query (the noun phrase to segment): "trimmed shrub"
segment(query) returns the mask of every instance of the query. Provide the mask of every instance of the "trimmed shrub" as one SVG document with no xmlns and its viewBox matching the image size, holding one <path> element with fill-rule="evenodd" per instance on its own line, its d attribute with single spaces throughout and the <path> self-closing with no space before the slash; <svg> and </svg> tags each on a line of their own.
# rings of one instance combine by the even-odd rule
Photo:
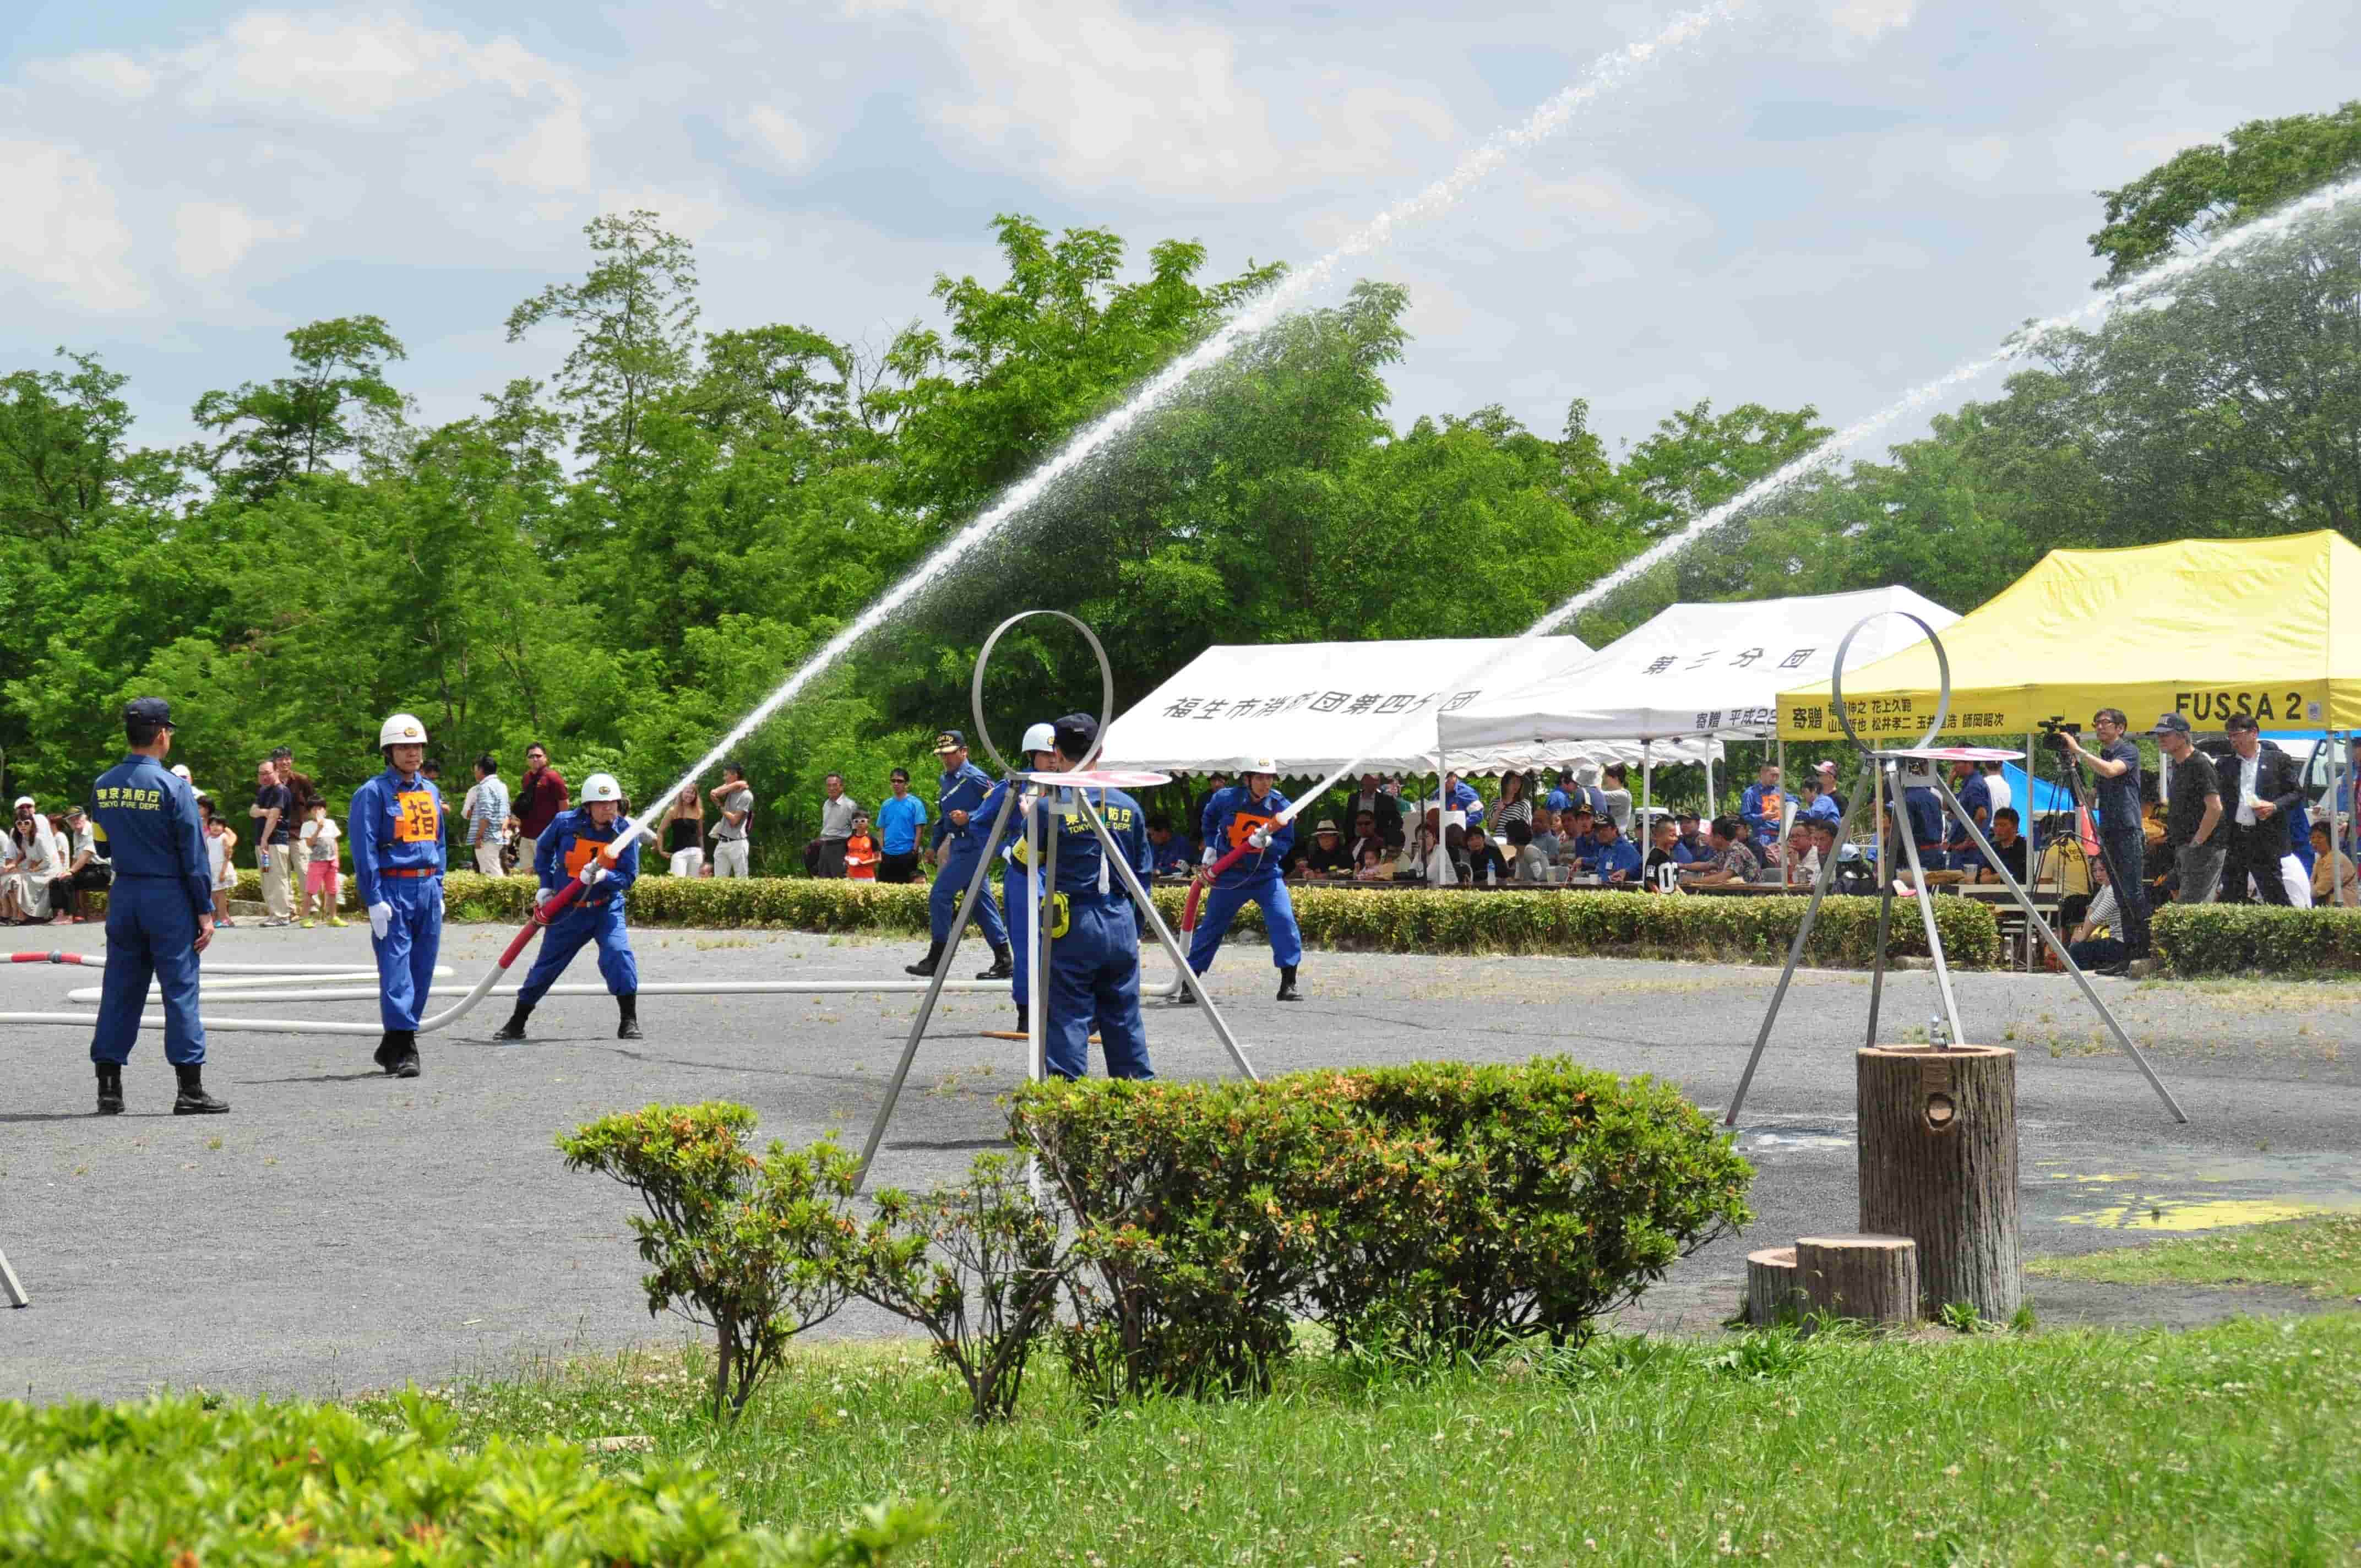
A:
<svg viewBox="0 0 2361 1568">
<path fill-rule="evenodd" d="M 653 1269 L 642 1280 L 652 1317 L 668 1307 L 689 1321 L 715 1330 L 717 1348 L 713 1406 L 717 1419 L 741 1411 L 762 1377 L 775 1366 L 790 1337 L 831 1317 L 851 1295 L 840 1254 L 853 1227 L 844 1210 L 852 1193 L 856 1161 L 829 1141 L 790 1153 L 775 1141 L 759 1159 L 746 1146 L 756 1114 L 742 1104 L 709 1102 L 693 1106 L 653 1105 L 591 1122 L 555 1140 L 570 1169 L 600 1171 L 638 1190 L 651 1216 L 631 1218 L 641 1256 Z"/>
<path fill-rule="evenodd" d="M 1697 1109 L 1665 1084 L 1614 1077 L 1555 1058 L 1510 1068 L 1442 1064 L 1290 1075 L 1259 1084 L 1093 1081 L 1029 1085 L 1015 1100 L 1012 1132 L 1033 1151 L 1078 1223 L 1072 1314 L 1063 1348 L 1081 1385 L 1101 1401 L 1154 1392 L 1202 1394 L 1262 1389 L 1290 1345 L 1293 1316 L 1320 1318 L 1348 1345 L 1381 1340 L 1422 1354 L 1535 1332 L 1579 1342 L 1602 1312 L 1635 1298 L 1679 1256 L 1746 1223 L 1751 1169 Z"/>
<path fill-rule="evenodd" d="M 448 1411 L 412 1391 L 398 1400 L 403 1426 L 389 1431 L 340 1407 L 171 1396 L 112 1408 L 85 1401 L 42 1408 L 0 1402 L 0 1561 L 53 1565 L 182 1564 L 228 1567 L 309 1561 L 436 1568 L 590 1563 L 625 1568 L 819 1568 L 823 1564 L 884 1564 L 932 1531 L 924 1508 L 877 1509 L 851 1534 L 781 1535 L 745 1527 L 707 1475 L 685 1466 L 655 1464 L 604 1475 L 573 1444 L 555 1439 L 525 1444 L 497 1438 L 478 1451 L 453 1451 L 456 1422 Z"/>
<path fill-rule="evenodd" d="M 2361 911 L 2325 907 L 2304 910 L 2257 905 L 2181 905 L 2169 903 L 2156 912 L 2151 930 L 2156 949 L 2175 974 L 2188 976 L 2259 972 L 2278 976 L 2312 972 L 2353 972 L 2361 970 Z"/>
<path fill-rule="evenodd" d="M 847 1248 L 852 1288 L 862 1298 L 928 1330 L 939 1357 L 961 1376 L 969 1391 L 972 1419 L 981 1424 L 1013 1414 L 1031 1354 L 1055 1317 L 1060 1289 L 1071 1264 L 1056 1206 L 1035 1200 L 1022 1168 L 1005 1155 L 984 1154 L 974 1160 L 967 1181 L 916 1198 L 894 1189 L 876 1194 L 876 1218 Z"/>
<path fill-rule="evenodd" d="M 1753 1172 L 1706 1114 L 1672 1086 L 1647 1077 L 1627 1080 L 1558 1057 L 1511 1067 L 1436 1063 L 1313 1074 L 1391 1135 L 1397 1184 L 1382 1212 L 1352 1214 L 1355 1230 L 1324 1235 L 1310 1304 L 1345 1343 L 1389 1339 L 1418 1352 L 1465 1348 L 1539 1332 L 1557 1342 L 1579 1342 L 1604 1313 L 1635 1299 L 1684 1255 L 1750 1222 L 1745 1198 Z"/>
</svg>

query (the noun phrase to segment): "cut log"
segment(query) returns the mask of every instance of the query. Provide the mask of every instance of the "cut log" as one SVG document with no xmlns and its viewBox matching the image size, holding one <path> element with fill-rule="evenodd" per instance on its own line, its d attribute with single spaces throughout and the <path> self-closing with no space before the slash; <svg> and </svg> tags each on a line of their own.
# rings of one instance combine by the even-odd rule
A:
<svg viewBox="0 0 2361 1568">
<path fill-rule="evenodd" d="M 1801 1314 L 1806 1308 L 1798 1281 L 1795 1247 L 1791 1246 L 1759 1250 L 1750 1254 L 1747 1260 L 1745 1321 L 1753 1326 L 1768 1326 L 1778 1321 L 1783 1313 Z"/>
<path fill-rule="evenodd" d="M 1881 1046 L 1857 1051 L 1860 1220 L 1862 1231 L 1907 1236 L 1916 1241 L 1923 1310 L 1931 1318 L 1951 1303 L 1967 1302 L 1984 1321 L 2006 1321 L 2024 1302 L 2013 1050 L 1965 1045 L 1938 1052 L 1930 1047 Z"/>
<path fill-rule="evenodd" d="M 1799 1238 L 1795 1250 L 1797 1273 L 1810 1312 L 1874 1324 L 1905 1325 L 1919 1321 L 1920 1289 L 1916 1245 L 1907 1237 L 1883 1234 Z"/>
</svg>

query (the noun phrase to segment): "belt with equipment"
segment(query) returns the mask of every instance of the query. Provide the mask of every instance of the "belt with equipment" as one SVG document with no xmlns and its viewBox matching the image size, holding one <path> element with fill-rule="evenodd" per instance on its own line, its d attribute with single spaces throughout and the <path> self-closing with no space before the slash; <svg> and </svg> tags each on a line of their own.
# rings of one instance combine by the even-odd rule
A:
<svg viewBox="0 0 2361 1568">
<path fill-rule="evenodd" d="M 381 878 L 413 879 L 441 875 L 439 869 L 432 867 L 391 867 L 380 869 L 378 873 Z"/>
</svg>

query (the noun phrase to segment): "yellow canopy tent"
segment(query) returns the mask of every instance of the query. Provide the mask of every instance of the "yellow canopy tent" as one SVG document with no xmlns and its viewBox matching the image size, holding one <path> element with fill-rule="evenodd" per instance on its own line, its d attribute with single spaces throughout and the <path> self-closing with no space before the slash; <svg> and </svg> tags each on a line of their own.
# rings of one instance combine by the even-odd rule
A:
<svg viewBox="0 0 2361 1568">
<path fill-rule="evenodd" d="M 2161 713 L 2179 711 L 2198 729 L 2218 729 L 2232 712 L 2252 713 L 2263 730 L 2361 729 L 2361 549 L 2334 531 L 2270 538 L 2193 540 L 2118 550 L 2055 550 L 2010 587 L 1939 633 L 1952 678 L 1946 733 L 2026 735 L 2052 715 L 2087 725 L 2096 707 L 2119 707 L 2135 730 L 2147 730 Z M 1905 745 L 1924 733 L 1936 709 L 1939 684 L 1933 649 L 1925 641 L 1842 674 L 1846 704 L 1862 738 Z M 1822 740 L 1841 737 L 1826 682 L 1780 694 L 1778 734 L 1784 740 Z"/>
</svg>

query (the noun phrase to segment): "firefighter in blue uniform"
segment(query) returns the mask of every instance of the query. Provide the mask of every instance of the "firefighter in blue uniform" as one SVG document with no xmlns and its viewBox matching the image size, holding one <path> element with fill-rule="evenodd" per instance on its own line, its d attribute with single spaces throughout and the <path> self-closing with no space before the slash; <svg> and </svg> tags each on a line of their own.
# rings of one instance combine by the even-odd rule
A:
<svg viewBox="0 0 2361 1568">
<path fill-rule="evenodd" d="M 1191 945 L 1189 962 L 1200 977 L 1208 970 L 1224 936 L 1240 906 L 1250 900 L 1259 905 L 1281 981 L 1276 998 L 1285 1003 L 1302 1000 L 1296 982 L 1302 944 L 1282 875 L 1282 861 L 1294 839 L 1292 822 L 1279 819 L 1290 802 L 1275 788 L 1276 763 L 1267 759 L 1257 762 L 1242 775 L 1242 783 L 1220 789 L 1208 798 L 1202 816 L 1202 839 L 1209 862 L 1244 845 L 1248 852 L 1210 884 Z M 1193 1004 L 1194 993 L 1184 988 L 1180 1000 Z"/>
<path fill-rule="evenodd" d="M 412 715 L 397 712 L 381 726 L 379 746 L 386 771 L 363 784 L 352 795 L 346 838 L 352 856 L 357 897 L 368 914 L 380 987 L 381 1039 L 373 1058 L 390 1077 L 415 1078 L 421 1072 L 416 1034 L 436 965 L 444 915 L 442 879 L 445 865 L 440 790 L 420 772 L 428 738 L 423 723 Z"/>
<path fill-rule="evenodd" d="M 174 1114 L 224 1113 L 230 1106 L 207 1093 L 201 1081 L 206 1043 L 199 1011 L 199 955 L 213 939 L 214 908 L 200 815 L 191 786 L 165 767 L 174 731 L 169 704 L 159 697 L 140 697 L 128 704 L 123 712 L 128 753 L 93 784 L 89 813 L 94 839 L 112 859 L 115 877 L 106 916 L 106 948 L 101 1003 L 90 1049 L 97 1079 L 97 1113 L 119 1114 L 125 1108 L 121 1072 L 136 1042 L 151 984 L 160 989 L 165 1014 L 165 1052 L 179 1080 Z"/>
<path fill-rule="evenodd" d="M 926 957 L 906 968 L 906 973 L 930 978 L 951 938 L 959 904 L 982 856 L 993 817 L 979 808 L 994 787 L 989 775 L 971 762 L 961 731 L 948 729 L 939 734 L 935 750 L 943 766 L 929 856 L 939 864 L 929 894 L 931 943 Z M 1008 979 L 1013 973 L 1008 931 L 987 879 L 972 916 L 980 924 L 995 959 L 991 967 L 977 975 L 980 980 Z"/>
<path fill-rule="evenodd" d="M 575 808 L 557 815 L 537 842 L 533 864 L 540 884 L 536 908 L 577 874 L 585 884 L 583 891 L 548 927 L 534 962 L 518 993 L 512 1016 L 493 1037 L 511 1041 L 525 1039 L 527 1022 L 535 1006 L 586 943 L 596 942 L 599 972 L 619 1006 L 618 1039 L 642 1038 L 636 1014 L 637 967 L 626 929 L 625 896 L 639 870 L 639 846 L 636 833 L 609 859 L 607 848 L 631 830 L 622 815 L 622 792 L 613 776 L 598 772 L 586 780 Z"/>
<path fill-rule="evenodd" d="M 1049 811 L 1044 830 L 1059 833 L 1054 888 L 1042 890 L 1041 915 L 1051 933 L 1044 1029 L 1046 1065 L 1051 1075 L 1071 1080 L 1087 1076 L 1090 1036 L 1099 1034 L 1110 1078 L 1152 1079 L 1139 1003 L 1139 916 L 1089 821 L 1077 808 L 1071 817 L 1057 817 L 1049 786 L 1011 780 L 995 786 L 975 815 L 989 822 L 1010 789 L 1019 790 L 1022 808 L 1011 833 L 1016 846 L 1008 872 L 1010 910 L 1020 913 L 1037 881 L 1026 869 L 1024 826 L 1030 815 Z M 1034 772 L 1068 772 L 1091 754 L 1097 729 L 1094 718 L 1078 713 L 1027 730 L 1022 753 Z M 1146 814 L 1134 798 L 1119 789 L 1093 789 L 1086 792 L 1137 873 L 1144 879 L 1152 872 L 1152 855 L 1146 839 Z M 1032 960 L 1020 914 L 1014 934 L 1016 940 L 1012 987 L 1022 1029 L 1027 1022 Z"/>
</svg>

